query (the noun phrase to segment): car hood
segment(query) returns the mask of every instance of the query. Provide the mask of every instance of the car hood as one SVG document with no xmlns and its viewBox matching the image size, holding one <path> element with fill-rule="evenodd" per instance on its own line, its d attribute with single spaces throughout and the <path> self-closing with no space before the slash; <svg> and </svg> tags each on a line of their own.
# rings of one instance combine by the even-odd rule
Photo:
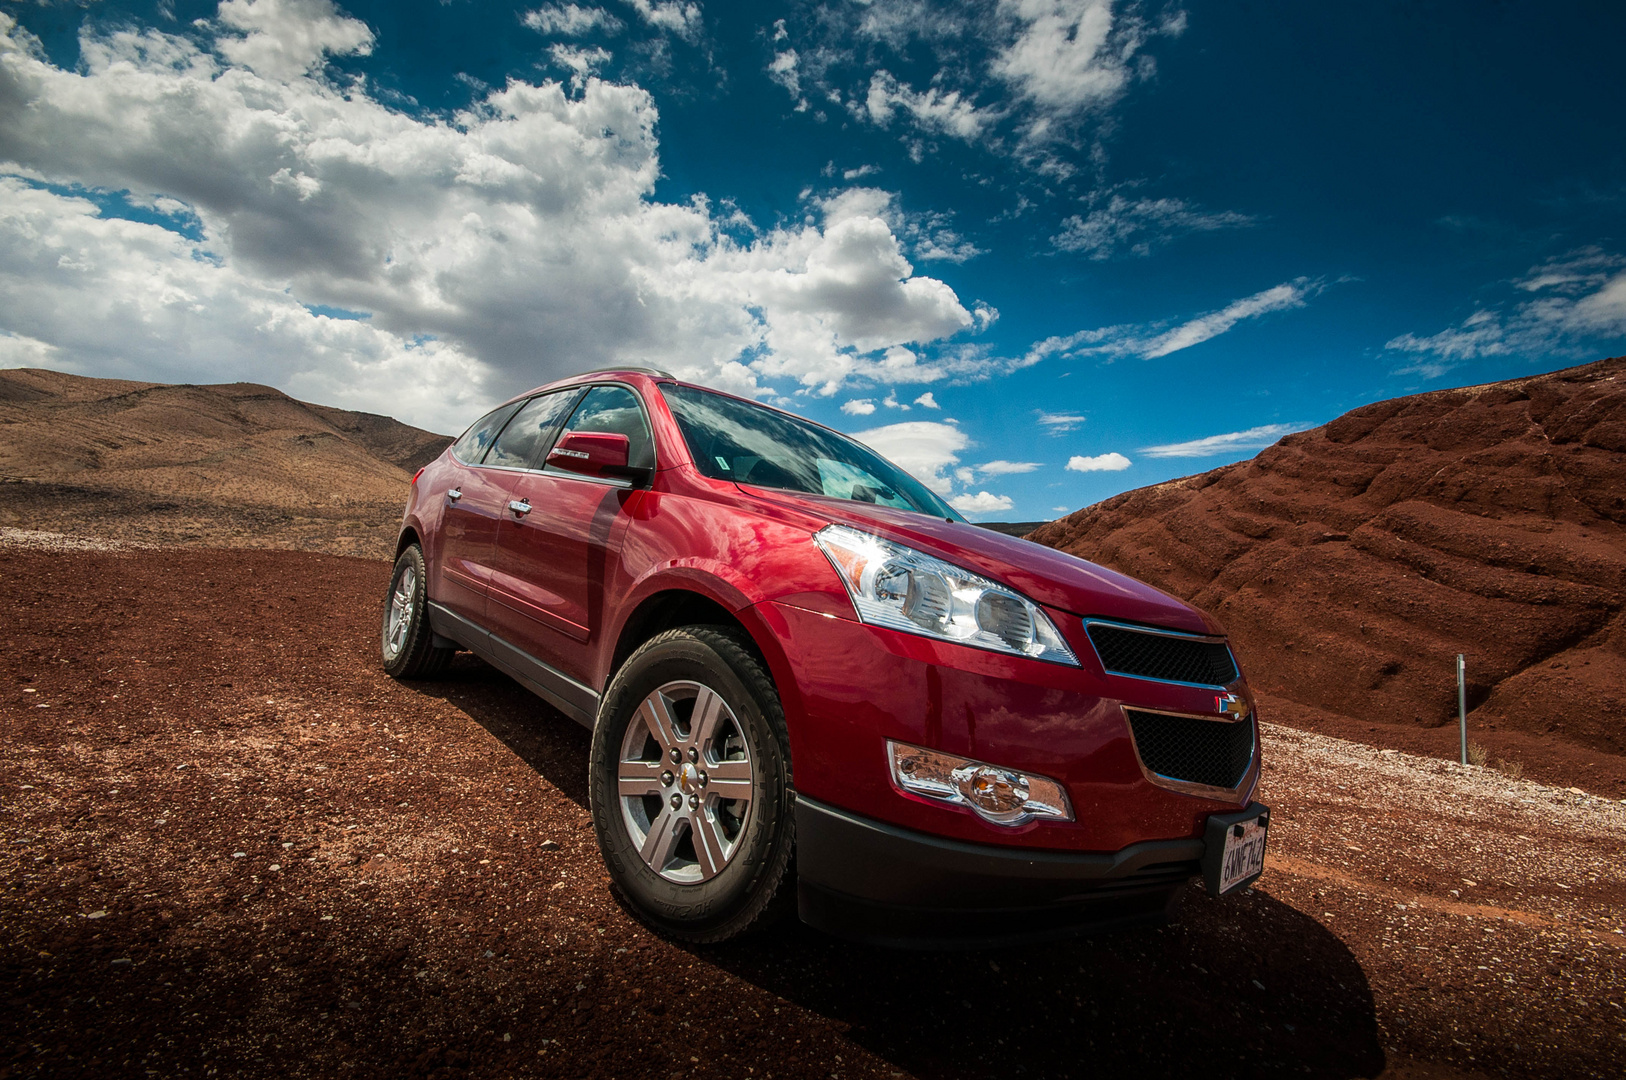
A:
<svg viewBox="0 0 1626 1080">
<path fill-rule="evenodd" d="M 831 523 L 840 523 L 901 543 L 1009 586 L 1040 603 L 1083 617 L 1111 618 L 1198 633 L 1224 633 L 1218 623 L 1196 607 L 1134 578 L 1048 547 L 971 525 L 868 503 L 739 485 L 749 496 L 799 510 Z"/>
</svg>

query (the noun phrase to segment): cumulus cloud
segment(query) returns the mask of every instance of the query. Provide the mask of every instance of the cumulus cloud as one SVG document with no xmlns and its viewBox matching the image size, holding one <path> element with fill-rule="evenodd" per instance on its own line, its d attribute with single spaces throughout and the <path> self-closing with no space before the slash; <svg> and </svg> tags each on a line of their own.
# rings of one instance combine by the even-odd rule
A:
<svg viewBox="0 0 1626 1080">
<path fill-rule="evenodd" d="M 806 111 L 809 106 L 807 99 L 802 95 L 800 77 L 798 70 L 799 59 L 795 49 L 788 49 L 775 54 L 767 69 L 770 79 L 787 90 L 795 103 L 795 109 L 799 112 Z"/>
<path fill-rule="evenodd" d="M 1111 452 L 1095 456 L 1076 455 L 1071 457 L 1065 466 L 1067 470 L 1084 473 L 1099 471 L 1121 471 L 1130 467 L 1133 462 L 1121 453 Z"/>
<path fill-rule="evenodd" d="M 841 405 L 840 412 L 849 415 L 871 415 L 877 409 L 872 399 L 851 399 Z"/>
<path fill-rule="evenodd" d="M 1139 452 L 1155 458 L 1190 458 L 1215 456 L 1243 451 L 1264 449 L 1289 434 L 1308 429 L 1316 425 L 1305 423 L 1284 423 L 1255 427 L 1242 431 L 1213 435 L 1185 442 L 1144 447 Z"/>
<path fill-rule="evenodd" d="M 597 68 L 608 62 L 612 58 L 612 54 L 601 47 L 584 48 L 557 43 L 550 47 L 550 54 L 556 64 L 572 71 L 571 82 L 573 89 L 579 90 L 585 86 L 586 80 L 596 72 Z"/>
<path fill-rule="evenodd" d="M 798 77 L 794 87 L 778 79 L 795 100 L 825 101 L 845 107 L 856 120 L 897 131 L 917 161 L 933 149 L 936 136 L 957 139 L 1018 158 L 1042 171 L 1064 176 L 1074 167 L 1052 151 L 1081 146 L 1089 124 L 1110 109 L 1133 83 L 1152 76 L 1156 66 L 1145 47 L 1155 36 L 1177 36 L 1186 26 L 1182 13 L 1158 20 L 1146 17 L 1141 0 L 867 0 L 860 4 L 807 6 L 800 14 L 775 22 L 776 59 L 795 45 Z M 935 62 L 935 71 L 923 87 L 894 73 L 918 69 L 923 56 Z M 1007 89 L 998 105 L 978 102 Z"/>
<path fill-rule="evenodd" d="M 615 363 L 648 363 L 737 392 L 761 393 L 768 379 L 833 394 L 847 381 L 922 382 L 986 370 L 984 358 L 930 357 L 922 347 L 984 323 L 941 281 L 917 274 L 885 219 L 859 214 L 754 232 L 748 243 L 732 239 L 735 211 L 719 217 L 703 195 L 676 205 L 653 200 L 659 165 L 654 104 L 642 88 L 605 83 L 580 70 L 576 94 L 560 84 L 512 81 L 448 118 L 406 116 L 370 97 L 365 84 L 328 80 L 322 57 L 370 49 L 372 35 L 325 0 L 226 0 L 219 20 L 188 37 L 132 28 L 83 33 L 79 69 L 58 69 L 8 14 L 0 13 L 0 171 L 10 175 L 19 237 L 9 255 L 31 266 L 46 238 L 67 229 L 76 246 L 57 255 L 105 276 L 12 275 L 0 300 L 0 332 L 39 343 L 65 366 L 101 374 L 128 373 L 149 333 L 157 296 L 208 298 L 163 307 L 173 341 L 211 341 L 210 350 L 178 348 L 165 377 L 206 382 L 245 370 L 262 346 L 240 329 L 250 322 L 321 339 L 303 362 L 291 347 L 279 386 L 312 385 L 349 366 L 373 398 L 347 402 L 446 427 L 456 425 L 421 404 L 447 397 L 442 378 L 491 398 L 573 371 Z M 187 228 L 129 233 L 114 192 L 127 192 L 130 203 L 178 211 Z M 698 6 L 643 4 L 639 16 L 698 27 Z M 342 328 L 313 322 L 304 305 L 365 313 Z M 107 293 L 97 321 L 82 317 L 88 289 Z M 266 308 L 273 293 L 292 306 Z"/>
<path fill-rule="evenodd" d="M 935 399 L 933 392 L 927 391 L 914 399 L 914 404 L 930 409 L 937 410 L 941 407 Z"/>
<path fill-rule="evenodd" d="M 1246 227 L 1256 223 L 1253 217 L 1233 211 L 1206 211 L 1183 200 L 1171 198 L 1129 200 L 1115 193 L 1106 204 L 1093 210 L 1086 216 L 1073 215 L 1063 221 L 1061 231 L 1050 239 L 1057 250 L 1086 253 L 1092 260 L 1105 260 L 1122 249 L 1143 257 L 1184 233 Z"/>
<path fill-rule="evenodd" d="M 375 41 L 371 30 L 361 21 L 338 14 L 330 0 L 223 0 L 217 11 L 220 24 L 243 33 L 242 37 L 223 35 L 215 45 L 225 59 L 269 79 L 292 82 L 324 64 L 328 55 L 368 55 Z"/>
<path fill-rule="evenodd" d="M 889 72 L 882 70 L 873 74 L 862 107 L 871 121 L 884 128 L 890 125 L 897 112 L 901 110 L 910 115 L 917 126 L 929 132 L 949 135 L 967 141 L 975 141 L 993 117 L 989 111 L 980 109 L 956 90 L 945 91 L 934 86 L 920 92 L 897 79 Z"/>
<path fill-rule="evenodd" d="M 596 31 L 615 33 L 623 29 L 624 23 L 604 9 L 597 7 L 582 7 L 572 3 L 544 5 L 534 10 L 524 13 L 521 18 L 524 25 L 545 35 L 579 36 Z"/>
<path fill-rule="evenodd" d="M 1227 332 L 1243 321 L 1282 311 L 1304 307 L 1308 299 L 1326 287 L 1322 281 L 1299 278 L 1235 301 L 1221 309 L 1201 315 L 1167 329 L 1168 323 L 1145 325 L 1120 325 L 1082 331 L 1066 336 L 1054 336 L 1035 343 L 1022 360 L 1025 366 L 1056 356 L 1070 357 L 1091 356 L 1157 358 L 1197 345 Z"/>
<path fill-rule="evenodd" d="M 1385 349 L 1418 355 L 1416 362 L 1395 373 L 1413 373 L 1436 379 L 1465 361 L 1488 355 L 1578 353 L 1590 342 L 1617 340 L 1626 335 L 1626 259 L 1596 247 L 1586 247 L 1532 268 L 1512 285 L 1533 298 L 1498 307 L 1479 309 L 1458 325 L 1424 337 L 1409 332 L 1388 340 Z"/>
<path fill-rule="evenodd" d="M 899 194 L 872 187 L 859 186 L 842 190 L 814 200 L 829 225 L 850 217 L 863 216 L 879 218 L 904 242 L 915 258 L 924 261 L 944 261 L 960 264 L 984 252 L 954 229 L 952 214 L 935 211 L 903 211 Z M 980 330 L 997 319 L 997 310 L 980 305 L 973 313 Z"/>
<path fill-rule="evenodd" d="M 985 515 L 1010 511 L 1015 504 L 1009 496 L 993 494 L 985 491 L 974 493 L 966 493 L 948 499 L 949 505 L 961 513 L 971 517 L 980 517 Z"/>
<path fill-rule="evenodd" d="M 674 0 L 624 0 L 644 22 L 653 27 L 689 40 L 697 38 L 701 28 L 701 8 L 697 3 Z"/>
<path fill-rule="evenodd" d="M 280 288 L 216 263 L 199 243 L 161 226 L 102 215 L 91 199 L 61 195 L 0 176 L 0 306 L 9 334 L 0 338 L 0 365 L 43 365 L 96 376 L 179 382 L 269 381 L 298 396 L 328 404 L 377 410 L 381 402 L 433 430 L 459 431 L 494 394 L 485 366 L 451 343 L 396 335 L 362 320 L 317 316 Z"/>
<path fill-rule="evenodd" d="M 969 438 L 956 424 L 931 421 L 909 421 L 858 432 L 852 436 L 904 469 L 939 495 L 948 495 L 953 489 L 952 469 L 960 460 L 959 455 L 972 444 Z"/>
</svg>

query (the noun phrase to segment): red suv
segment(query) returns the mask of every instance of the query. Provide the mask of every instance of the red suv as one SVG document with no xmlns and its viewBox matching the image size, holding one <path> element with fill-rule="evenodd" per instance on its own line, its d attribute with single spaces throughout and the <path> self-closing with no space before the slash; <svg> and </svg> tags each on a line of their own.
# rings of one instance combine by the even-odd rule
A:
<svg viewBox="0 0 1626 1080">
<path fill-rule="evenodd" d="M 1176 891 L 1196 875 L 1217 895 L 1250 883 L 1261 872 L 1269 811 L 1251 800 L 1260 772 L 1252 697 L 1219 626 L 1201 611 L 1142 583 L 1080 559 L 970 525 L 924 485 L 851 438 L 784 412 L 639 368 L 618 368 L 552 383 L 489 412 L 413 480 L 382 624 L 383 664 L 396 678 L 428 677 L 465 647 L 592 731 L 589 794 L 598 842 L 615 886 L 635 913 L 662 932 L 697 942 L 722 941 L 748 928 L 793 879 L 801 919 L 842 936 L 915 945 L 1007 941 L 1164 917 Z"/>
</svg>

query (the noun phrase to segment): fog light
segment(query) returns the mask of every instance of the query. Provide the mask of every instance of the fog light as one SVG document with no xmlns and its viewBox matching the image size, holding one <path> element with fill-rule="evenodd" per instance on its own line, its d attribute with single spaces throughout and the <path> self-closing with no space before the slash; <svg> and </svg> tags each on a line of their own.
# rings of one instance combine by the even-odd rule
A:
<svg viewBox="0 0 1626 1080">
<path fill-rule="evenodd" d="M 1037 819 L 1072 821 L 1074 817 L 1065 789 L 1052 779 L 889 740 L 887 746 L 894 781 L 901 790 L 948 804 L 965 807 L 991 823 L 1013 826 Z"/>
</svg>

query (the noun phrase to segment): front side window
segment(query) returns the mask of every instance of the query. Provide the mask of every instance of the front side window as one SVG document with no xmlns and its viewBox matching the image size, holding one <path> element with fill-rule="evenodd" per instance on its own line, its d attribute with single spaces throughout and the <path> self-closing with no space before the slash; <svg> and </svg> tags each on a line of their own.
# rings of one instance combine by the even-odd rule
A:
<svg viewBox="0 0 1626 1080">
<path fill-rule="evenodd" d="M 521 403 L 516 402 L 502 406 L 483 417 L 473 425 L 454 444 L 452 450 L 455 457 L 464 464 L 473 465 L 481 464 L 492 444 L 508 419 L 517 411 Z"/>
<path fill-rule="evenodd" d="M 837 433 L 775 410 L 692 387 L 664 385 L 663 391 L 689 447 L 694 464 L 705 476 L 757 486 L 779 488 L 900 508 L 952 520 L 964 520 L 921 483 L 862 444 Z"/>
<path fill-rule="evenodd" d="M 631 390 L 622 385 L 594 386 L 588 391 L 566 425 L 563 433 L 578 432 L 597 432 L 626 435 L 629 442 L 628 465 L 640 468 L 654 468 L 655 464 L 651 432 L 638 398 Z"/>
<path fill-rule="evenodd" d="M 560 422 L 578 396 L 580 389 L 573 388 L 540 395 L 528 401 L 502 430 L 485 461 L 485 465 L 518 468 L 534 468 L 542 450 L 552 444 L 554 434 Z"/>
</svg>

